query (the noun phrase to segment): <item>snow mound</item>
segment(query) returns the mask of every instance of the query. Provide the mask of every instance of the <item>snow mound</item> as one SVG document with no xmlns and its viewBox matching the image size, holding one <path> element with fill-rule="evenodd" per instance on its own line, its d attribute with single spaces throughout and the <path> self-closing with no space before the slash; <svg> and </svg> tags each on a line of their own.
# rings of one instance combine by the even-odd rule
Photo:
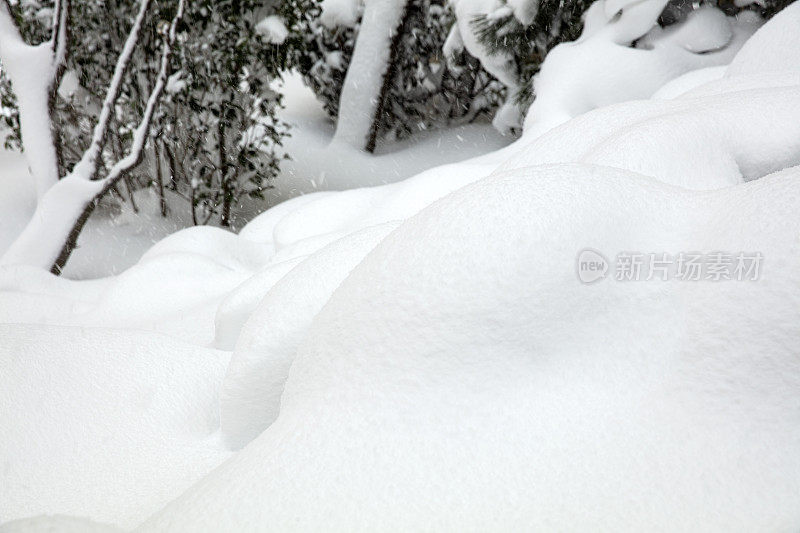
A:
<svg viewBox="0 0 800 533">
<path fill-rule="evenodd" d="M 185 344 L 164 336 L 128 330 L 27 325 L 0 325 L 0 426 L 14 431 L 4 431 L 0 444 L 0 516 L 7 520 L 54 513 L 82 516 L 130 529 L 178 494 L 227 457 L 212 436 L 218 426 L 218 395 L 229 356 L 224 353 Z M 52 526 L 60 531 L 65 526 L 59 522 Z"/>
<path fill-rule="evenodd" d="M 316 192 L 295 197 L 279 204 L 269 209 L 252 220 L 239 232 L 239 236 L 254 242 L 267 243 L 273 243 L 275 225 L 288 213 L 309 202 L 317 200 L 335 194 L 331 192 Z"/>
<path fill-rule="evenodd" d="M 428 529 L 493 530 L 546 529 L 648 530 L 655 524 L 673 530 L 688 530 L 700 523 L 708 530 L 788 530 L 800 524 L 800 404 L 800 363 L 795 348 L 800 342 L 800 219 L 800 169 L 793 169 L 733 188 L 704 192 L 682 190 L 627 171 L 587 165 L 553 165 L 521 169 L 484 179 L 431 205 L 392 233 L 353 271 L 314 320 L 290 370 L 278 418 L 262 435 L 141 527 L 141 531 L 251 529 L 266 524 L 277 530 Z M 627 250 L 675 253 L 682 250 L 758 251 L 766 259 L 758 282 L 604 281 L 587 287 L 575 277 L 575 256 L 587 246 L 612 255 Z"/>
<path fill-rule="evenodd" d="M 300 256 L 288 260 L 272 263 L 248 279 L 228 294 L 218 307 L 215 318 L 215 335 L 214 344 L 217 349 L 232 351 L 246 321 L 256 308 L 261 300 L 270 289 L 307 256 Z"/>
<path fill-rule="evenodd" d="M 758 88 L 775 80 L 775 76 L 751 84 L 749 91 L 744 89 L 738 78 L 720 80 L 708 96 L 691 97 L 691 92 L 673 100 L 635 101 L 599 109 L 581 116 L 535 139 L 499 168 L 505 170 L 544 163 L 579 162 L 611 166 L 645 174 L 665 183 L 692 189 L 714 189 L 742 183 L 800 163 L 800 85 Z M 725 90 L 726 85 L 732 84 L 736 90 Z"/>
<path fill-rule="evenodd" d="M 800 4 L 792 3 L 777 14 L 748 41 L 737 56 L 731 63 L 726 74 L 730 77 L 746 74 L 752 74 L 779 71 L 796 71 L 800 70 L 800 21 Z"/>
<path fill-rule="evenodd" d="M 222 430 L 232 448 L 240 448 L 257 436 L 273 422 L 278 414 L 283 387 L 298 346 L 303 340 L 312 321 L 347 275 L 384 237 L 397 227 L 397 223 L 387 223 L 354 233 L 325 247 L 294 268 L 267 292 L 242 328 L 227 374 L 221 400 Z"/>
<path fill-rule="evenodd" d="M 241 239 L 229 231 L 209 226 L 194 226 L 177 232 L 159 241 L 142 256 L 139 264 L 170 254 L 194 254 L 219 263 L 230 268 L 240 270 L 252 270 L 267 262 L 274 252 L 271 246 L 261 246 L 247 239 Z"/>
</svg>

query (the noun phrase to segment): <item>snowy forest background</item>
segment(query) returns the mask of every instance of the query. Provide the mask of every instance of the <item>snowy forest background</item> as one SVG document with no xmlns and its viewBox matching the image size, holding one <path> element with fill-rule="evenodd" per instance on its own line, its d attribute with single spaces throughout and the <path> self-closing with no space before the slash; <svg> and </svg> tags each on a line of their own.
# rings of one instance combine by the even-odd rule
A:
<svg viewBox="0 0 800 533">
<path fill-rule="evenodd" d="M 772 0 L 0 0 L 0 531 L 551 530 L 789 531 L 800 527 L 800 71 L 800 2 Z"/>
<path fill-rule="evenodd" d="M 468 140 L 440 157 L 428 155 L 426 168 L 499 146 L 521 133 L 523 118 L 534 100 L 533 80 L 550 48 L 579 38 L 590 1 L 415 1 L 368 4 L 355 0 L 253 2 L 190 2 L 178 16 L 175 3 L 103 2 L 9 2 L 4 8 L 5 26 L 18 35 L 5 37 L 5 67 L 0 73 L 0 97 L 5 149 L 19 152 L 26 145 L 29 166 L 39 199 L 63 177 L 79 175 L 97 187 L 68 208 L 62 206 L 47 228 L 29 228 L 11 245 L 18 228 L 2 232 L 9 255 L 27 254 L 23 260 L 59 272 L 65 267 L 86 222 L 98 206 L 107 221 L 96 228 L 105 251 L 121 238 L 131 257 L 107 269 L 77 268 L 73 276 L 83 277 L 118 272 L 165 232 L 194 224 L 240 227 L 270 205 L 313 187 L 333 189 L 392 181 L 411 175 L 408 171 L 392 174 L 384 167 L 367 164 L 352 151 L 399 152 L 397 167 L 405 166 L 402 140 L 448 128 L 490 120 L 503 139 L 484 129 L 470 129 Z M 324 159 L 326 155 L 307 155 L 308 142 L 286 147 L 294 117 L 281 112 L 284 105 L 280 79 L 299 76 L 336 126 L 330 156 L 353 161 L 332 171 L 296 170 L 285 160 Z M 655 31 L 670 31 L 688 24 L 687 34 L 719 31 L 699 21 L 712 9 L 731 18 L 744 11 L 768 18 L 787 3 L 773 0 L 765 4 L 657 3 L 642 21 L 631 20 L 615 42 L 644 50 Z M 720 63 L 735 46 L 710 33 L 682 45 L 697 57 L 687 60 L 682 69 Z M 124 211 L 139 219 L 132 239 L 124 229 L 115 239 L 110 228 Z M 51 195 L 69 196 L 66 179 Z M 364 174 L 348 181 L 328 174 Z M 632 95 L 610 95 L 611 101 L 647 93 L 634 90 Z M 116 170 L 115 165 L 129 155 L 134 159 Z M 585 72 L 584 83 L 601 74 Z M 119 55 L 129 43 L 130 58 Z M 58 33 L 59 23 L 65 27 L 61 43 Z M 174 35 L 168 34 L 171 20 L 175 23 Z M 15 41 L 29 49 L 14 50 Z M 137 144 L 137 128 L 145 137 Z M 162 70 L 162 52 L 169 55 Z"/>
</svg>

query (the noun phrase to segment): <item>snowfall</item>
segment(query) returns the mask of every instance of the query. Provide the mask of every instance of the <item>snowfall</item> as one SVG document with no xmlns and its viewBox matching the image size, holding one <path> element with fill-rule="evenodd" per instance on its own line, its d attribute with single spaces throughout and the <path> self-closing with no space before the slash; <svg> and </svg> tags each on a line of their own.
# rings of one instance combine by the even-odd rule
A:
<svg viewBox="0 0 800 533">
<path fill-rule="evenodd" d="M 677 30 L 653 29 L 633 49 L 625 29 L 650 18 L 645 1 L 620 10 L 621 0 L 600 0 L 589 10 L 582 38 L 554 49 L 534 82 L 538 96 L 515 143 L 480 125 L 431 134 L 374 157 L 328 143 L 333 131 L 292 76 L 286 112 L 298 127 L 291 143 L 304 149 L 284 169 L 281 201 L 235 233 L 212 227 L 155 227 L 130 213 L 92 220 L 64 277 L 14 263 L 0 268 L 0 531 L 500 531 L 797 531 L 800 527 L 800 161 L 800 1 L 764 24 L 757 16 L 726 17 L 716 10 L 698 10 Z M 611 259 L 621 253 L 748 252 L 764 257 L 757 280 L 709 281 L 582 279 L 575 258 L 584 251 Z M 0 256 L 36 207 L 23 156 L 4 152 L 0 157 Z"/>
</svg>

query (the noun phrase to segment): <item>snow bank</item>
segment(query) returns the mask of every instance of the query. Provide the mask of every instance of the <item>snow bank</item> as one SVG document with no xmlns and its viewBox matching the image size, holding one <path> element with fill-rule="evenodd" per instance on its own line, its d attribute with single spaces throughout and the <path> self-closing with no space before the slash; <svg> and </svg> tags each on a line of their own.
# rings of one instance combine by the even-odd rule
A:
<svg viewBox="0 0 800 533">
<path fill-rule="evenodd" d="M 727 65 L 712 67 L 708 67 L 690 71 L 668 82 L 652 95 L 651 99 L 670 99 L 675 98 L 689 91 L 712 81 L 718 80 L 723 77 L 727 69 Z"/>
<path fill-rule="evenodd" d="M 258 265 L 254 262 L 264 247 L 215 228 L 194 228 L 176 234 L 158 244 L 136 265 L 117 276 L 94 281 L 78 282 L 57 278 L 40 270 L 16 266 L 0 266 L 0 322 L 128 328 L 164 333 L 202 346 L 212 342 L 216 309 L 230 291 L 251 277 Z"/>
<path fill-rule="evenodd" d="M 276 529 L 552 529 L 645 530 L 657 524 L 687 530 L 699 523 L 712 530 L 790 529 L 800 523 L 800 411 L 796 402 L 800 370 L 795 348 L 800 341 L 800 250 L 796 237 L 800 229 L 800 168 L 732 188 L 708 192 L 684 191 L 624 170 L 584 165 L 554 165 L 522 169 L 482 180 L 433 204 L 392 233 L 345 280 L 313 322 L 289 372 L 278 418 L 261 436 L 152 519 L 141 531 L 249 529 L 265 523 Z M 766 257 L 759 282 L 605 282 L 587 287 L 575 278 L 575 255 L 587 245 L 612 255 L 622 250 L 758 250 Z"/>
<path fill-rule="evenodd" d="M 224 353 L 185 344 L 164 336 L 129 330 L 25 325 L 0 325 L 0 427 L 5 428 L 0 443 L 0 516 L 4 520 L 54 513 L 73 515 L 130 528 L 170 500 L 227 457 L 212 436 L 218 426 L 218 394 L 229 356 Z"/>
</svg>

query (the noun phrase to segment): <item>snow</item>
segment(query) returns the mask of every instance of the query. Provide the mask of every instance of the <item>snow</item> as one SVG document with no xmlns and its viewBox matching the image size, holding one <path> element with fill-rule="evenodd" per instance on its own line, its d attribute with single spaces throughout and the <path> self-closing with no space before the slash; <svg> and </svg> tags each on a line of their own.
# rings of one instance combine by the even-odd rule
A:
<svg viewBox="0 0 800 533">
<path fill-rule="evenodd" d="M 280 16 L 274 15 L 270 15 L 261 20 L 255 27 L 257 33 L 269 42 L 273 44 L 282 44 L 287 38 L 289 34 L 289 30 L 286 28 L 284 20 Z"/>
<path fill-rule="evenodd" d="M 386 184 L 400 181 L 436 166 L 459 161 L 496 150 L 510 143 L 513 139 L 500 135 L 490 124 L 474 123 L 438 131 L 420 132 L 410 139 L 390 144 L 378 144 L 375 154 L 369 155 L 344 143 L 331 143 L 334 133 L 334 125 L 330 122 L 320 104 L 298 76 L 292 72 L 275 88 L 284 94 L 285 109 L 279 117 L 292 125 L 290 137 L 284 141 L 284 149 L 293 158 L 282 163 L 280 175 L 274 181 L 275 189 L 266 192 L 271 204 L 290 199 L 300 195 L 324 191 L 348 189 Z"/>
<path fill-rule="evenodd" d="M 758 32 L 753 37 L 731 63 L 728 70 L 727 75 L 731 77 L 746 74 L 753 74 L 780 71 L 795 71 L 800 70 L 800 36 L 797 31 L 800 21 L 800 4 L 793 3 L 781 11 L 770 23 L 769 28 Z"/>
<path fill-rule="evenodd" d="M 712 67 L 708 67 L 690 71 L 668 82 L 652 95 L 652 99 L 670 99 L 675 98 L 693 89 L 719 79 L 723 77 L 728 67 L 727 65 Z"/>
<path fill-rule="evenodd" d="M 53 516 L 42 516 L 17 520 L 0 525 L 0 533 L 50 533 L 54 531 L 61 533 L 117 533 L 122 530 L 109 525 L 99 523 L 85 519 L 59 515 Z"/>
<path fill-rule="evenodd" d="M 277 420 L 248 446 L 145 524 L 141 531 L 247 529 L 267 523 L 276 529 L 493 529 L 546 529 L 554 524 L 576 529 L 642 530 L 656 522 L 681 530 L 699 523 L 712 530 L 790 529 L 798 520 L 800 416 L 795 399 L 800 371 L 794 348 L 800 335 L 796 284 L 800 281 L 795 213 L 800 204 L 798 168 L 735 188 L 709 192 L 684 191 L 627 171 L 594 166 L 556 164 L 496 175 L 469 186 L 430 206 L 392 233 L 348 276 L 315 319 L 290 368 Z M 609 282 L 588 288 L 574 278 L 575 253 L 588 244 L 603 250 L 759 249 L 771 260 L 758 284 Z M 769 339 L 758 333 L 771 324 Z"/>
<path fill-rule="evenodd" d="M 321 7 L 321 21 L 327 27 L 333 29 L 337 27 L 353 27 L 357 23 L 362 7 L 360 0 L 322 0 Z"/>
<path fill-rule="evenodd" d="M 165 89 L 165 92 L 169 94 L 173 94 L 181 92 L 187 85 L 187 81 L 183 78 L 184 74 L 182 71 L 177 71 L 172 74 L 168 77 L 167 82 Z"/>
<path fill-rule="evenodd" d="M 800 87 L 795 86 L 752 88 L 748 90 L 727 92 L 723 89 L 706 96 L 686 94 L 673 100 L 654 100 L 624 103 L 590 112 L 561 127 L 554 129 L 529 143 L 524 150 L 500 167 L 505 170 L 549 162 L 568 161 L 603 165 L 639 172 L 669 184 L 692 189 L 717 189 L 759 178 L 785 167 L 800 164 Z M 722 87 L 729 82 L 727 78 L 715 83 Z"/>
<path fill-rule="evenodd" d="M 0 265 L 0 427 L 9 428 L 0 440 L 0 523 L 0 531 L 132 529 L 141 531 L 346 530 L 693 530 L 796 530 L 800 522 L 800 358 L 800 219 L 800 81 L 794 48 L 781 48 L 798 11 L 786 10 L 764 25 L 735 58 L 732 49 L 757 23 L 726 20 L 734 37 L 724 50 L 686 61 L 687 32 L 651 33 L 652 50 L 629 49 L 657 64 L 640 72 L 650 93 L 626 92 L 609 102 L 584 100 L 588 77 L 552 104 L 564 122 L 545 132 L 529 128 L 518 142 L 472 159 L 435 167 L 396 183 L 298 196 L 258 216 L 237 235 L 213 228 L 192 228 L 163 239 L 130 268 L 114 277 L 78 282 L 19 265 Z M 764 260 L 757 281 L 617 281 L 615 271 L 587 286 L 576 277 L 576 258 L 588 248 L 613 258 L 619 253 L 742 252 L 761 254 Z M 615 54 L 625 47 L 603 39 L 605 21 L 584 36 Z M 624 87 L 635 75 L 615 67 L 600 88 Z M 550 71 L 569 70 L 566 55 L 557 54 Z M 337 152 L 318 150 L 309 142 L 308 159 Z M 775 54 L 767 71 L 757 58 Z M 330 159 L 329 167 L 340 173 L 347 165 Z M 701 48 L 724 34 L 714 31 Z"/>
<path fill-rule="evenodd" d="M 224 374 L 228 355 L 158 335 L 129 330 L 5 324 L 0 329 L 0 426 L 15 429 L 0 438 L 0 454 L 4 463 L 3 480 L 0 484 L 0 516 L 6 521 L 55 511 L 131 528 L 228 457 L 214 442 L 213 434 L 218 424 L 216 391 Z"/>
<path fill-rule="evenodd" d="M 294 266 L 277 283 L 273 281 L 276 276 L 269 271 L 271 284 L 264 284 L 259 298 L 257 306 L 251 310 L 248 319 L 241 327 L 223 387 L 221 405 L 222 431 L 234 449 L 241 448 L 260 434 L 277 418 L 284 384 L 298 347 L 306 335 L 313 320 L 351 270 L 387 235 L 397 227 L 398 223 L 386 223 L 353 233 L 323 248 L 295 266 L 291 263 L 285 267 Z M 263 324 L 272 324 L 270 328 L 264 328 Z M 248 284 L 248 291 L 255 288 Z M 288 268 L 280 268 L 280 273 Z"/>
<path fill-rule="evenodd" d="M 756 14 L 744 13 L 737 18 L 723 16 L 717 11 L 713 14 L 702 8 L 692 12 L 685 23 L 676 28 L 652 28 L 663 4 L 658 0 L 648 0 L 623 9 L 621 17 L 602 23 L 597 20 L 602 14 L 599 6 L 587 13 L 587 29 L 578 41 L 558 45 L 549 53 L 534 81 L 536 97 L 525 118 L 525 132 L 530 135 L 540 134 L 582 113 L 618 102 L 650 97 L 667 82 L 691 70 L 728 64 L 750 35 L 762 24 Z M 636 49 L 630 46 L 634 39 L 639 39 Z M 702 49 L 705 53 L 692 53 Z"/>
</svg>

